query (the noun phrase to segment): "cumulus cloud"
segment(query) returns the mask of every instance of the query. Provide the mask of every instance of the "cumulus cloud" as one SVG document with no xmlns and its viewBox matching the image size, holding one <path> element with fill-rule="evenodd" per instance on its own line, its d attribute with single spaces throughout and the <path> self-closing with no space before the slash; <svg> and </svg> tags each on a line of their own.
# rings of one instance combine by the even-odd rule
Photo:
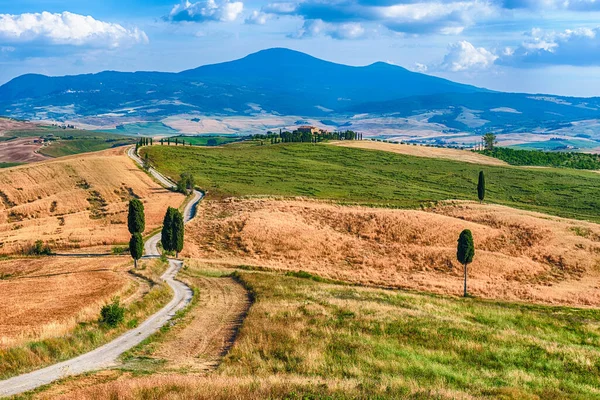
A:
<svg viewBox="0 0 600 400">
<path fill-rule="evenodd" d="M 499 57 L 493 53 L 481 47 L 478 48 L 469 42 L 465 41 L 461 41 L 456 43 L 449 45 L 449 50 L 444 59 L 441 65 L 441 68 L 448 71 L 459 72 L 474 70 L 484 70 L 491 67 Z"/>
<path fill-rule="evenodd" d="M 41 42 L 59 45 L 87 46 L 112 48 L 139 43 L 148 43 L 148 37 L 144 32 L 136 28 L 127 29 L 118 24 L 100 21 L 92 17 L 75 14 L 69 12 L 57 13 L 41 12 L 43 13 L 27 13 L 18 15 L 0 14 L 0 43 L 12 43 Z"/>
<path fill-rule="evenodd" d="M 263 13 L 282 15 L 289 15 L 301 17 L 310 24 L 342 24 L 373 23 L 380 24 L 393 31 L 402 33 L 417 34 L 437 33 L 446 34 L 458 34 L 478 20 L 489 17 L 498 11 L 498 7 L 489 1 L 483 0 L 449 1 L 429 1 L 425 0 L 413 2 L 402 0 L 304 0 L 296 3 L 286 2 L 271 3 L 261 9 Z"/>
<path fill-rule="evenodd" d="M 365 30 L 360 23 L 348 23 L 334 24 L 325 22 L 321 20 L 306 20 L 303 25 L 303 26 L 297 34 L 291 36 L 293 37 L 300 38 L 313 37 L 322 35 L 331 37 L 335 39 L 358 39 L 364 36 Z"/>
<path fill-rule="evenodd" d="M 591 66 L 600 65 L 600 27 L 586 28 L 568 29 L 561 31 L 534 29 L 528 33 L 525 40 L 508 54 L 501 59 L 501 63 L 517 66 L 540 65 L 558 65 Z"/>
<path fill-rule="evenodd" d="M 193 3 L 187 0 L 174 6 L 169 15 L 164 19 L 173 22 L 205 22 L 209 21 L 230 22 L 236 20 L 243 10 L 243 3 L 238 1 L 222 0 L 217 1 L 213 0 L 205 0 Z"/>
</svg>

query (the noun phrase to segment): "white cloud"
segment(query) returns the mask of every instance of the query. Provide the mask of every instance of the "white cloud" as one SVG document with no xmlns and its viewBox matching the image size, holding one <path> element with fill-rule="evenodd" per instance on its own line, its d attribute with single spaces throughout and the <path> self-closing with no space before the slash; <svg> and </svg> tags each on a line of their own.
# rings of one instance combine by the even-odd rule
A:
<svg viewBox="0 0 600 400">
<path fill-rule="evenodd" d="M 473 25 L 478 21 L 485 19 L 500 12 L 500 8 L 489 0 L 442 1 L 436 0 L 431 1 L 423 0 L 414 2 L 403 0 L 337 0 L 333 1 L 313 0 L 302 0 L 296 3 L 284 2 L 270 3 L 260 10 L 265 13 L 297 16 L 302 18 L 306 21 L 321 21 L 328 24 L 369 23 L 380 24 L 393 31 L 402 33 L 419 34 L 439 33 L 449 35 L 460 34 L 466 28 Z"/>
<path fill-rule="evenodd" d="M 205 0 L 193 3 L 187 0 L 174 6 L 169 15 L 164 19 L 174 22 L 181 22 L 185 21 L 192 22 L 202 22 L 211 21 L 228 22 L 235 21 L 242 12 L 244 7 L 243 2 L 237 1 L 221 0 L 217 1 L 213 0 Z"/>
<path fill-rule="evenodd" d="M 518 66 L 536 65 L 559 65 L 592 66 L 600 65 L 600 27 L 586 28 L 568 29 L 561 31 L 533 29 L 526 35 L 526 39 L 510 53 L 502 56 L 501 63 Z"/>
<path fill-rule="evenodd" d="M 292 37 L 300 38 L 313 37 L 322 35 L 331 37 L 335 39 L 358 39 L 364 36 L 366 30 L 358 23 L 349 23 L 335 24 L 327 23 L 321 20 L 306 20 L 298 33 Z"/>
<path fill-rule="evenodd" d="M 498 58 L 498 56 L 482 47 L 477 48 L 467 41 L 462 41 L 449 45 L 449 50 L 444 59 L 441 65 L 441 68 L 448 71 L 457 72 L 472 70 L 482 70 L 490 68 Z"/>
<path fill-rule="evenodd" d="M 272 14 L 270 14 L 260 11 L 255 10 L 245 19 L 245 23 L 248 24 L 265 25 L 268 20 L 272 17 Z"/>
<path fill-rule="evenodd" d="M 0 14 L 0 42 L 7 43 L 16 43 L 41 41 L 59 45 L 66 45 L 104 47 L 112 48 L 139 43 L 148 43 L 148 38 L 146 34 L 137 28 L 127 29 L 118 24 L 100 21 L 92 17 L 75 14 L 69 12 L 57 13 L 41 12 L 43 13 L 29 13 L 17 15 Z"/>
</svg>

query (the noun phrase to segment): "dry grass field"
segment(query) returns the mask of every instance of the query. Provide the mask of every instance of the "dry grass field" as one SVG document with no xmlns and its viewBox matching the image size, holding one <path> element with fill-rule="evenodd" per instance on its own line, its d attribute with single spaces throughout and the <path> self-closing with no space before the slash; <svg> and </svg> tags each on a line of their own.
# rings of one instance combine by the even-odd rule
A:
<svg viewBox="0 0 600 400">
<path fill-rule="evenodd" d="M 117 294 L 124 298 L 135 295 L 137 285 L 127 271 L 131 266 L 127 259 L 115 257 L 94 258 L 56 257 L 9 259 L 0 261 L 0 345 L 2 349 L 29 341 L 61 336 L 72 330 L 78 323 L 98 319 L 100 307 Z"/>
<path fill-rule="evenodd" d="M 255 298 L 234 345 L 217 370 L 210 375 L 200 376 L 186 368 L 176 371 L 165 369 L 159 360 L 141 358 L 151 369 L 106 372 L 65 381 L 37 394 L 35 398 L 73 400 L 118 399 L 122 400 L 195 399 L 370 399 L 597 399 L 600 394 L 600 377 L 598 370 L 600 314 L 596 310 L 526 305 L 392 290 L 386 290 L 325 283 L 267 272 L 238 272 L 235 276 L 251 290 Z M 176 326 L 163 336 L 174 341 L 180 331 Z"/>
<path fill-rule="evenodd" d="M 184 197 L 162 188 L 134 164 L 125 154 L 124 147 L 96 153 L 66 157 L 55 160 L 0 170 L 0 254 L 9 254 L 23 252 L 36 240 L 42 240 L 54 250 L 124 243 L 129 239 L 126 223 L 127 202 L 133 197 L 140 197 L 145 205 L 147 232 L 161 225 L 166 206 L 178 207 Z"/>
<path fill-rule="evenodd" d="M 504 166 L 508 165 L 505 161 L 468 151 L 448 148 L 439 148 L 423 146 L 416 146 L 401 144 L 396 144 L 372 141 L 341 141 L 331 143 L 334 145 L 344 147 L 386 151 L 401 154 L 420 157 L 444 159 L 485 165 L 500 166 Z"/>
<path fill-rule="evenodd" d="M 565 304 L 583 306 L 598 306 L 600 300 L 600 225 L 570 220 L 494 205 L 482 205 L 466 202 L 444 203 L 427 211 L 380 209 L 361 207 L 346 207 L 318 201 L 253 199 L 248 200 L 208 201 L 199 208 L 200 217 L 188 227 L 185 255 L 218 265 L 238 266 L 243 265 L 266 267 L 281 270 L 302 270 L 328 278 L 369 285 L 412 289 L 444 294 L 461 295 L 463 268 L 456 261 L 456 242 L 460 232 L 467 228 L 472 230 L 476 247 L 475 260 L 470 268 L 469 289 L 472 294 L 479 297 L 551 304 Z"/>
</svg>

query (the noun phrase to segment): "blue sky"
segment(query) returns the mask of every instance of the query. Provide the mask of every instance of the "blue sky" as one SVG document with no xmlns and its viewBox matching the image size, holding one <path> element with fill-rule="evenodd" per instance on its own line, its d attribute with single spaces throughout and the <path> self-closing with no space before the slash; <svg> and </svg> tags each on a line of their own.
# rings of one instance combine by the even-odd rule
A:
<svg viewBox="0 0 600 400">
<path fill-rule="evenodd" d="M 306 52 L 320 58 L 351 65 L 365 65 L 377 61 L 386 61 L 409 69 L 497 90 L 546 93 L 580 96 L 600 96 L 600 0 L 461 0 L 451 1 L 417 0 L 222 0 L 185 1 L 149 0 L 57 1 L 53 0 L 0 0 L 0 84 L 26 72 L 59 75 L 98 72 L 106 69 L 127 71 L 144 70 L 179 71 L 204 64 L 231 60 L 268 47 L 286 47 Z"/>
</svg>

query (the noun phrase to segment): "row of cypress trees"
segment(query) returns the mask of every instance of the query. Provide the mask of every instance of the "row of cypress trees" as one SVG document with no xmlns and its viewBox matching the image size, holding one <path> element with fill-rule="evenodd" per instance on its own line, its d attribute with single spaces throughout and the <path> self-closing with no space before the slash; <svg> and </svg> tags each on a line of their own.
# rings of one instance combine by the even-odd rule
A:
<svg viewBox="0 0 600 400">
<path fill-rule="evenodd" d="M 137 269 L 137 262 L 143 255 L 144 248 L 144 243 L 142 235 L 145 229 L 145 223 L 144 204 L 138 199 L 133 199 L 129 202 L 128 217 L 128 229 L 131 235 L 129 246 L 130 254 L 134 261 L 134 265 Z M 161 233 L 161 242 L 165 251 L 176 251 L 176 258 L 179 252 L 183 249 L 184 237 L 184 222 L 182 213 L 175 208 L 169 207 L 164 217 L 163 226 Z"/>
<path fill-rule="evenodd" d="M 182 213 L 176 208 L 169 207 L 165 215 L 163 222 L 163 227 L 161 233 L 161 242 L 164 250 L 169 251 L 176 251 L 176 258 L 178 257 L 178 253 L 183 249 L 184 237 L 184 222 Z"/>
</svg>

